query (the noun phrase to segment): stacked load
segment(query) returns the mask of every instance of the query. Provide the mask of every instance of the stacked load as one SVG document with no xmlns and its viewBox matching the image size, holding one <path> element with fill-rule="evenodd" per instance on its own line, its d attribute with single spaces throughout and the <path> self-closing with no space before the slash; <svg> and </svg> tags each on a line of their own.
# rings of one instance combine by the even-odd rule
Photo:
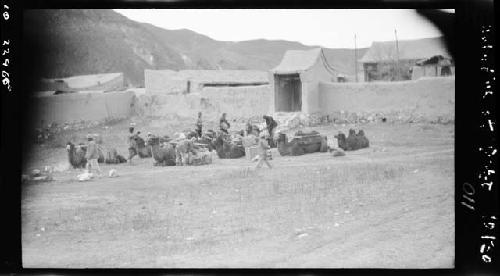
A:
<svg viewBox="0 0 500 276">
<path fill-rule="evenodd" d="M 209 151 L 204 149 L 199 149 L 196 154 L 190 156 L 190 160 L 188 162 L 189 165 L 198 166 L 203 165 L 207 165 L 212 163 L 212 155 Z"/>
<path fill-rule="evenodd" d="M 257 154 L 258 156 L 258 150 L 257 143 L 258 145 L 258 140 L 257 136 L 253 135 L 249 135 L 247 136 L 242 138 L 242 142 L 245 149 L 245 155 L 248 160 L 250 160 L 254 159 Z"/>
<path fill-rule="evenodd" d="M 278 123 L 277 132 L 282 132 L 293 129 L 306 126 L 313 126 L 320 125 L 323 121 L 323 117 L 319 114 L 315 114 L 293 113 L 277 113 L 273 116 Z"/>
</svg>

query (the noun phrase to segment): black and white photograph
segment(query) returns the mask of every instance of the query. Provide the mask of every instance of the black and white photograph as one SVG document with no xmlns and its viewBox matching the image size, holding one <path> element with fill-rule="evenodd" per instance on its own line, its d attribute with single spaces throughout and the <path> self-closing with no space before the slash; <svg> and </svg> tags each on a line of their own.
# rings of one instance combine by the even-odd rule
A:
<svg viewBox="0 0 500 276">
<path fill-rule="evenodd" d="M 27 129 L 23 135 L 21 214 L 22 267 L 27 268 L 322 268 L 451 269 L 455 267 L 455 49 L 446 33 L 456 25 L 437 26 L 429 14 L 454 19 L 455 9 L 209 9 L 25 9 L 22 14 L 22 37 L 32 45 L 33 55 Z"/>
</svg>

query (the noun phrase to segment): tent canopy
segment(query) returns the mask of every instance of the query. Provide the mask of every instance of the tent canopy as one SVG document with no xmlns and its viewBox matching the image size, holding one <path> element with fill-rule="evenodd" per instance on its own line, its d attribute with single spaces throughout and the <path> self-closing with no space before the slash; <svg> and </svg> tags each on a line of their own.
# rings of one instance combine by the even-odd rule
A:
<svg viewBox="0 0 500 276">
<path fill-rule="evenodd" d="M 312 67 L 317 61 L 321 54 L 321 48 L 315 48 L 310 50 L 288 50 L 285 54 L 280 64 L 276 67 L 270 71 L 277 74 L 291 74 L 298 73 L 306 71 Z"/>
</svg>

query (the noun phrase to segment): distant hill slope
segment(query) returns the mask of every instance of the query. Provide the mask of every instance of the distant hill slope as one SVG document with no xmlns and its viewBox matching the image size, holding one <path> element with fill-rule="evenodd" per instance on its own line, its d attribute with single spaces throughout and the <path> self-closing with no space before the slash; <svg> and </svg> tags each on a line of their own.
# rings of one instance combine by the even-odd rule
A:
<svg viewBox="0 0 500 276">
<path fill-rule="evenodd" d="M 77 75 L 116 72 L 123 72 L 126 82 L 133 86 L 144 86 L 144 69 L 245 69 L 268 70 L 278 65 L 287 49 L 309 49 L 314 47 L 291 41 L 277 40 L 255 40 L 236 42 L 218 41 L 189 30 L 167 30 L 148 24 L 133 21 L 111 10 L 27 10 L 24 15 L 24 35 L 32 36 L 41 45 L 39 50 L 44 56 L 43 78 L 59 78 Z M 325 49 L 325 54 L 330 64 L 347 74 L 354 75 L 354 49 Z M 367 49 L 358 49 L 358 58 L 361 58 Z"/>
</svg>

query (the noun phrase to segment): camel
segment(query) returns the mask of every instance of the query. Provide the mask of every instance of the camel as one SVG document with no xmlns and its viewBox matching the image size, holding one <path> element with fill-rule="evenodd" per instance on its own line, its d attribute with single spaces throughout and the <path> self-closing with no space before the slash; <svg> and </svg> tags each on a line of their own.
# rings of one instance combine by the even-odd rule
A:
<svg viewBox="0 0 500 276">
<path fill-rule="evenodd" d="M 293 156 L 297 156 L 315 152 L 325 152 L 328 150 L 327 145 L 327 140 L 326 136 L 320 135 L 317 133 L 313 134 L 315 135 L 307 136 L 300 133 L 302 135 L 297 135 L 290 141 L 288 141 L 286 134 L 280 132 L 278 140 L 278 151 L 281 156 L 285 156 L 289 155 Z"/>
<path fill-rule="evenodd" d="M 127 159 L 120 155 L 115 148 L 103 149 L 103 148 L 99 146 L 98 148 L 99 150 L 99 154 L 100 158 L 97 160 L 103 159 L 104 163 L 109 164 L 115 164 L 126 163 Z M 103 158 L 101 158 L 102 155 Z"/>
<path fill-rule="evenodd" d="M 354 130 L 350 128 L 349 133 L 347 139 L 344 133 L 340 132 L 336 135 L 334 137 L 338 139 L 338 147 L 346 151 L 352 151 L 360 149 L 369 147 L 369 141 L 364 134 L 364 130 L 359 130 L 358 134 L 356 134 Z"/>
<path fill-rule="evenodd" d="M 156 166 L 160 165 L 161 166 L 175 166 L 176 164 L 176 152 L 173 146 L 169 144 L 163 147 L 160 146 L 160 142 L 161 138 L 159 137 L 151 137 L 148 141 L 148 145 L 151 149 L 152 155 L 155 161 L 154 165 Z"/>
<path fill-rule="evenodd" d="M 216 139 L 215 143 L 215 147 L 218 157 L 222 159 L 234 159 L 242 157 L 245 155 L 245 150 L 242 144 L 241 145 L 231 141 L 231 136 L 227 134 L 221 133 L 219 133 Z"/>
<path fill-rule="evenodd" d="M 68 158 L 71 165 L 75 168 L 85 168 L 87 161 L 85 155 L 87 150 L 87 146 L 83 144 L 80 144 L 76 146 L 70 142 L 67 143 Z M 124 163 L 127 161 L 123 156 L 119 154 L 115 148 L 105 149 L 102 146 L 98 145 L 98 152 L 99 156 L 98 159 L 98 163 L 115 164 Z"/>
<path fill-rule="evenodd" d="M 183 166 L 189 165 L 190 155 L 192 154 L 196 154 L 195 147 L 196 147 L 193 142 L 194 138 L 193 140 L 186 139 L 182 139 L 174 143 L 175 148 L 176 164 L 176 165 Z"/>
<path fill-rule="evenodd" d="M 359 130 L 357 135 L 356 136 L 358 140 L 358 142 L 361 148 L 365 148 L 369 147 L 369 141 L 367 137 L 365 135 L 363 130 Z"/>
<path fill-rule="evenodd" d="M 348 148 L 351 149 L 351 147 L 348 147 L 346 136 L 345 134 L 339 131 L 339 133 L 333 137 L 336 138 L 338 141 L 338 147 L 344 150 L 348 150 Z"/>
<path fill-rule="evenodd" d="M 305 136 L 320 135 L 318 131 L 313 130 L 309 132 L 304 132 L 301 130 L 300 130 L 295 133 L 295 136 Z"/>
<path fill-rule="evenodd" d="M 68 152 L 68 158 L 69 162 L 73 168 L 77 169 L 78 168 L 85 168 L 87 161 L 86 157 L 85 159 L 86 150 L 79 145 L 80 146 L 76 146 L 72 143 L 68 141 L 66 148 Z"/>
<path fill-rule="evenodd" d="M 141 158 L 147 158 L 152 157 L 152 154 L 150 150 L 146 145 L 144 140 L 140 137 L 136 135 L 134 137 L 130 139 L 129 155 L 128 160 L 130 162 L 132 158 L 136 155 L 137 155 Z"/>
</svg>

